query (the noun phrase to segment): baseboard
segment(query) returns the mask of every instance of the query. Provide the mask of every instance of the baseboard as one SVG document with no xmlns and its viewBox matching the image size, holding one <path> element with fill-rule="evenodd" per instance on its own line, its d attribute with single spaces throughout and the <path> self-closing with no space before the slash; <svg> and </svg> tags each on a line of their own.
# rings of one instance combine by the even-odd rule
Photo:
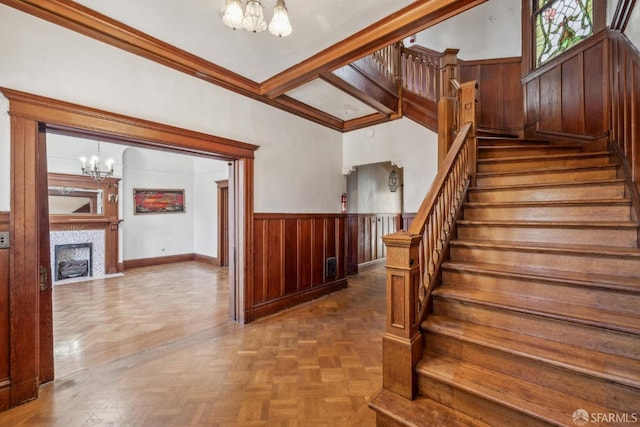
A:
<svg viewBox="0 0 640 427">
<path fill-rule="evenodd" d="M 215 266 L 220 266 L 219 258 L 200 254 L 195 253 L 197 254 L 194 254 L 194 260 L 200 262 L 211 264 Z"/>
<path fill-rule="evenodd" d="M 374 269 L 380 266 L 385 264 L 386 260 L 386 256 L 385 258 L 381 258 L 367 262 L 358 264 L 349 264 L 348 266 L 347 273 L 351 275 Z"/>
<path fill-rule="evenodd" d="M 121 273 L 124 272 L 125 266 L 124 267 L 124 262 L 118 262 L 116 266 L 116 269 L 117 273 Z"/>
<path fill-rule="evenodd" d="M 195 254 L 191 253 L 192 254 L 184 254 L 167 256 L 146 258 L 139 259 L 125 260 L 122 262 L 124 270 L 132 268 L 135 268 L 151 266 L 180 262 L 193 261 L 195 258 Z"/>
<path fill-rule="evenodd" d="M 250 309 L 245 312 L 245 324 L 269 315 L 274 314 L 280 311 L 320 297 L 347 287 L 349 285 L 346 278 L 320 286 L 315 286 L 303 291 L 276 299 Z"/>
</svg>

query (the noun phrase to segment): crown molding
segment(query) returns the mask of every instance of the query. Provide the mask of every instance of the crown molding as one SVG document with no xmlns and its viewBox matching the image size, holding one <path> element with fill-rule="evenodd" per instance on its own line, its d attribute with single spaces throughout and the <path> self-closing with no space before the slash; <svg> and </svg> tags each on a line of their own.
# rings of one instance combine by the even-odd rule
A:
<svg viewBox="0 0 640 427">
<path fill-rule="evenodd" d="M 70 0 L 0 0 L 0 3 L 124 50 L 255 100 L 341 132 L 352 130 L 389 120 L 384 114 L 375 114 L 348 121 L 344 121 L 285 95 L 288 91 L 317 78 L 323 73 L 330 72 L 365 56 L 389 44 L 393 43 L 486 1 L 482 0 L 419 0 L 298 64 L 260 84 L 133 28 L 125 24 Z"/>
</svg>

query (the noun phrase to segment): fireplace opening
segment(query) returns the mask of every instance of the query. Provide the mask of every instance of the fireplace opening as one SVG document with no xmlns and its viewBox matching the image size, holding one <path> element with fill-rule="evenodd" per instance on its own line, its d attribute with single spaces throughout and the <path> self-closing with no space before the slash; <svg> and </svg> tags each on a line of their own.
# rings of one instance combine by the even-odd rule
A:
<svg viewBox="0 0 640 427">
<path fill-rule="evenodd" d="M 54 264 L 55 268 L 54 277 L 54 281 L 62 280 L 81 277 L 92 277 L 92 261 L 93 243 L 78 243 L 76 244 L 71 244 L 55 245 Z"/>
</svg>

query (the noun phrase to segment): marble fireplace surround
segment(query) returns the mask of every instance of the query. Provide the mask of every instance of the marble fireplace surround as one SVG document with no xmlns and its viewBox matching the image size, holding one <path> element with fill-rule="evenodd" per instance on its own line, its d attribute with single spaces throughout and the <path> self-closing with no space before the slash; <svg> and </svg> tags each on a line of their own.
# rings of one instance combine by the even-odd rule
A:
<svg viewBox="0 0 640 427">
<path fill-rule="evenodd" d="M 105 230 L 101 229 L 92 229 L 88 230 L 73 230 L 51 231 L 50 236 L 51 270 L 53 272 L 57 271 L 56 264 L 56 258 L 54 255 L 56 252 L 56 246 L 65 245 L 90 243 L 92 246 L 92 271 L 91 278 L 100 278 L 106 276 L 105 263 Z M 57 277 L 52 277 L 53 284 L 59 282 L 63 282 L 66 280 L 57 280 Z M 59 261 L 68 260 L 63 256 Z M 70 252 L 68 255 L 72 255 Z"/>
</svg>

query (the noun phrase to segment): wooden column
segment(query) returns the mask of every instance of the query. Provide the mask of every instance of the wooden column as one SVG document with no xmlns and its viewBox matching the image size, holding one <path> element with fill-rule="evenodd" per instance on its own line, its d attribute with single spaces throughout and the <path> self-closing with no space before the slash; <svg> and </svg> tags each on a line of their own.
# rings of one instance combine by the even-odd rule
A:
<svg viewBox="0 0 640 427">
<path fill-rule="evenodd" d="M 455 92 L 449 84 L 450 79 L 459 80 L 459 72 L 457 58 L 458 49 L 446 49 L 442 54 L 440 61 L 440 76 L 439 80 L 440 88 L 438 99 L 455 96 Z"/>
<path fill-rule="evenodd" d="M 384 241 L 387 247 L 387 320 L 386 331 L 383 337 L 383 387 L 408 399 L 413 399 L 417 391 L 417 376 L 415 372 L 415 367 L 422 355 L 422 345 L 423 338 L 418 329 L 418 311 L 417 299 L 420 283 L 419 258 L 419 244 L 422 236 L 412 235 L 404 231 L 395 233 L 385 236 Z"/>
<path fill-rule="evenodd" d="M 468 162 L 471 181 L 470 185 L 475 187 L 475 183 L 477 156 L 476 127 L 477 121 L 477 110 L 476 105 L 478 84 L 476 80 L 471 80 L 460 85 L 460 110 L 459 114 L 460 120 L 460 125 L 469 122 L 472 124 L 468 135 L 471 150 L 470 151 L 471 157 Z"/>
<path fill-rule="evenodd" d="M 439 169 L 447 155 L 448 152 L 452 145 L 455 138 L 455 132 L 456 102 L 455 98 L 447 96 L 440 99 L 438 103 L 438 169 Z"/>
<path fill-rule="evenodd" d="M 38 394 L 39 380 L 39 357 L 38 336 L 39 308 L 38 301 L 39 284 L 38 207 L 39 187 L 37 183 L 38 170 L 37 157 L 38 123 L 34 120 L 12 114 L 11 121 L 12 143 L 12 179 L 10 270 L 10 353 L 11 406 L 36 398 Z"/>
</svg>

